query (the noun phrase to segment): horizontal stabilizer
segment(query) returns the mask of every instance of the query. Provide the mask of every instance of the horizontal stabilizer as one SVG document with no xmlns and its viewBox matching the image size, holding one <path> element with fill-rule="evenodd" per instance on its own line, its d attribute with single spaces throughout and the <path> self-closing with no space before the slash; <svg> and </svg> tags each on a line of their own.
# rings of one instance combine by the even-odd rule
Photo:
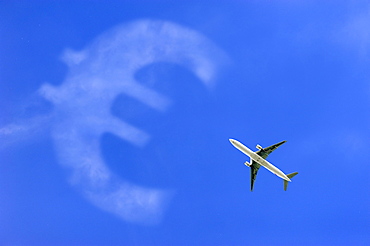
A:
<svg viewBox="0 0 370 246">
<path fill-rule="evenodd" d="M 294 177 L 294 176 L 298 174 L 298 172 L 295 172 L 293 173 L 285 175 L 290 179 Z M 284 190 L 286 191 L 287 190 L 288 182 L 289 181 L 283 180 L 284 182 Z"/>
</svg>

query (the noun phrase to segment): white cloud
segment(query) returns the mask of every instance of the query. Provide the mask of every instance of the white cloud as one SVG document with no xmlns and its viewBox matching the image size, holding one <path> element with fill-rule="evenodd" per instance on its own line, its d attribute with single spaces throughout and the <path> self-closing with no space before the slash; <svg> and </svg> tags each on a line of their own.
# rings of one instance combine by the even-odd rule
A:
<svg viewBox="0 0 370 246">
<path fill-rule="evenodd" d="M 72 66 L 80 64 L 82 61 L 86 59 L 86 53 L 82 52 L 76 52 L 70 49 L 66 49 L 63 54 L 61 58 L 67 65 L 71 67 Z"/>
<path fill-rule="evenodd" d="M 114 191 L 101 193 L 97 192 L 88 192 L 87 195 L 93 202 L 95 204 L 103 209 L 113 213 L 130 222 L 140 222 L 145 225 L 151 225 L 156 224 L 160 221 L 172 195 L 172 192 L 163 190 L 153 189 L 136 186 L 131 184 L 122 182 L 119 188 Z"/>
<path fill-rule="evenodd" d="M 54 139 L 59 160 L 61 164 L 72 169 L 71 183 L 80 189 L 87 198 L 102 209 L 115 214 L 128 221 L 140 224 L 151 224 L 159 222 L 171 195 L 170 191 L 142 187 L 118 178 L 109 170 L 101 156 L 100 149 L 100 136 L 107 131 L 114 134 L 136 146 L 144 146 L 150 139 L 150 133 L 131 124 L 115 118 L 110 111 L 113 101 L 119 94 L 124 94 L 133 99 L 141 102 L 154 110 L 164 112 L 171 106 L 171 99 L 157 92 L 138 83 L 134 78 L 135 72 L 147 65 L 157 62 L 171 62 L 184 66 L 194 73 L 208 87 L 212 85 L 217 75 L 227 58 L 223 52 L 203 36 L 193 30 L 168 22 L 147 20 L 143 20 L 119 26 L 103 34 L 84 50 L 76 52 L 67 49 L 62 59 L 70 66 L 68 76 L 61 86 L 55 87 L 44 85 L 40 88 L 39 93 L 54 104 L 52 135 Z"/>
</svg>

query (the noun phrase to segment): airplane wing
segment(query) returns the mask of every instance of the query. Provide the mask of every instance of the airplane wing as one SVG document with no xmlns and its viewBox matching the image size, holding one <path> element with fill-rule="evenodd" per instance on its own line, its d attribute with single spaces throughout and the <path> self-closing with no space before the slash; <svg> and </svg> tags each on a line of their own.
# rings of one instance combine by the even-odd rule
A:
<svg viewBox="0 0 370 246">
<path fill-rule="evenodd" d="M 271 146 L 264 148 L 256 152 L 256 154 L 257 154 L 263 158 L 266 159 L 270 153 L 271 153 L 275 150 L 280 146 L 286 142 L 287 141 L 283 141 L 281 142 L 280 142 Z M 250 166 L 251 172 L 251 191 L 253 190 L 254 184 L 257 174 L 258 171 L 261 165 L 255 161 L 253 161 L 251 160 L 252 165 Z M 276 172 L 276 170 L 282 172 L 270 163 L 265 160 L 266 162 L 265 168 L 277 175 Z"/>
<path fill-rule="evenodd" d="M 256 153 L 258 154 L 265 159 L 269 156 L 268 155 L 278 148 L 280 146 L 286 142 L 287 141 L 284 141 L 280 142 L 271 146 L 264 148 Z"/>
<path fill-rule="evenodd" d="M 254 186 L 254 182 L 256 178 L 257 174 L 258 171 L 261 165 L 254 161 L 252 161 L 252 163 L 250 167 L 251 173 L 251 191 L 253 191 Z"/>
</svg>

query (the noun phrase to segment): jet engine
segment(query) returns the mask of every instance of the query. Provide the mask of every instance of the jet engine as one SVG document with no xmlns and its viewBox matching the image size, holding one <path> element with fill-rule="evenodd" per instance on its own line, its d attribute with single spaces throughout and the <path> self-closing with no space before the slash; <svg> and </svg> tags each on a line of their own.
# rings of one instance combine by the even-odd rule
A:
<svg viewBox="0 0 370 246">
<path fill-rule="evenodd" d="M 262 150 L 263 149 L 262 146 L 261 147 L 258 143 L 256 146 L 257 149 Z"/>
<path fill-rule="evenodd" d="M 251 166 L 251 163 L 250 163 L 246 161 L 244 164 L 249 167 Z"/>
</svg>

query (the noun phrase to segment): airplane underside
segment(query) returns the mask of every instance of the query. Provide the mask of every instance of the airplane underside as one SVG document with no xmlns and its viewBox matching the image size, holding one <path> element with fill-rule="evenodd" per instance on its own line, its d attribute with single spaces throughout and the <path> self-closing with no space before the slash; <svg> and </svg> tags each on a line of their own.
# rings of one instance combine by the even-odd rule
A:
<svg viewBox="0 0 370 246">
<path fill-rule="evenodd" d="M 230 142 L 237 148 L 250 157 L 250 162 L 246 161 L 244 164 L 249 167 L 251 171 L 250 178 L 251 182 L 250 185 L 251 191 L 253 191 L 254 185 L 255 180 L 259 169 L 262 165 L 270 171 L 283 179 L 284 183 L 284 190 L 287 190 L 288 183 L 292 177 L 293 177 L 299 173 L 296 172 L 286 175 L 283 172 L 266 161 L 265 160 L 269 155 L 271 153 L 275 150 L 287 141 L 283 141 L 268 147 L 264 148 L 259 145 L 255 146 L 259 151 L 254 152 L 249 149 L 238 141 L 230 139 Z"/>
</svg>

